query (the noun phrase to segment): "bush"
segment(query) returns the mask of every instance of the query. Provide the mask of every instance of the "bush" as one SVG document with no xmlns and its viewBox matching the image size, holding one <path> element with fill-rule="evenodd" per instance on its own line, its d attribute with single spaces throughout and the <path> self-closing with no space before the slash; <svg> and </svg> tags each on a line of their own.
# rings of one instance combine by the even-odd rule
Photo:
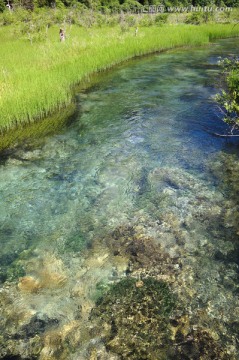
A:
<svg viewBox="0 0 239 360">
<path fill-rule="evenodd" d="M 132 0 L 127 0 L 121 5 L 121 9 L 125 12 L 130 12 L 137 13 L 142 6 L 138 1 Z"/>
<path fill-rule="evenodd" d="M 12 12 L 13 17 L 14 17 L 16 22 L 26 22 L 30 21 L 32 16 L 32 12 L 23 8 L 20 7 L 18 8 Z"/>
<path fill-rule="evenodd" d="M 131 15 L 127 15 L 126 17 L 125 15 L 125 21 L 129 27 L 134 27 L 136 24 L 136 20 L 135 16 Z"/>
<path fill-rule="evenodd" d="M 208 12 L 208 11 L 204 12 L 200 12 L 200 13 L 195 12 L 189 15 L 186 19 L 185 23 L 190 24 L 198 25 L 204 23 L 208 23 L 209 21 L 213 21 L 215 17 L 215 15 L 213 11 Z"/>
<path fill-rule="evenodd" d="M 231 133 L 234 130 L 239 130 L 239 58 L 232 59 L 225 59 L 218 64 L 222 67 L 225 80 L 225 85 L 223 89 L 220 94 L 217 94 L 215 98 L 219 105 L 222 106 L 224 116 L 223 120 L 231 126 Z"/>
<path fill-rule="evenodd" d="M 144 15 L 141 19 L 140 18 L 139 25 L 143 27 L 148 27 L 153 25 L 154 24 L 154 20 L 152 16 L 153 15 Z"/>
<path fill-rule="evenodd" d="M 14 23 L 15 22 L 15 18 L 12 12 L 8 11 L 4 11 L 2 17 L 2 21 L 3 25 L 10 25 Z"/>
<path fill-rule="evenodd" d="M 0 0 L 0 13 L 2 13 L 6 8 L 6 7 L 3 0 Z"/>
<path fill-rule="evenodd" d="M 157 14 L 155 17 L 155 24 L 158 24 L 159 25 L 167 23 L 169 15 L 169 14 L 164 13 L 162 14 Z"/>
<path fill-rule="evenodd" d="M 202 13 L 193 13 L 191 14 L 186 18 L 185 23 L 189 24 L 198 25 L 204 22 L 203 21 Z"/>
</svg>

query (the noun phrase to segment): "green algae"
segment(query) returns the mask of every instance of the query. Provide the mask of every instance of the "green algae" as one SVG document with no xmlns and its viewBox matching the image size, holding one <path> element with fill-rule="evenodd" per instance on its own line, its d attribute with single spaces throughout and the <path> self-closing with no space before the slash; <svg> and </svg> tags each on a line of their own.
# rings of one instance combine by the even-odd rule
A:
<svg viewBox="0 0 239 360">
<path fill-rule="evenodd" d="M 91 315 L 101 319 L 103 327 L 107 329 L 104 336 L 107 349 L 116 353 L 127 359 L 153 359 L 158 358 L 165 359 L 170 350 L 169 346 L 170 342 L 169 320 L 169 316 L 175 305 L 175 297 L 166 283 L 151 278 L 147 278 L 142 281 L 132 278 L 126 278 L 115 284 L 111 288 L 105 295 L 98 299 L 96 306 Z"/>
<path fill-rule="evenodd" d="M 6 280 L 10 281 L 14 281 L 18 279 L 20 277 L 25 275 L 25 271 L 23 266 L 20 261 L 19 263 L 18 255 L 17 253 L 13 253 L 11 254 L 7 254 L 4 260 L 2 256 L 0 259 L 0 283 L 4 283 Z"/>
<path fill-rule="evenodd" d="M 20 263 L 16 261 L 8 268 L 6 273 L 6 277 L 8 281 L 13 281 L 17 280 L 21 277 L 25 276 L 26 274 L 24 267 Z"/>
<path fill-rule="evenodd" d="M 223 213 L 223 225 L 227 231 L 227 240 L 231 239 L 233 242 L 237 242 L 239 247 L 239 214 L 238 210 L 239 206 L 239 171 L 238 152 L 230 154 L 230 153 L 221 152 L 217 158 L 209 163 L 210 170 L 216 178 L 220 187 L 221 191 L 227 194 L 227 201 L 226 206 Z"/>
<path fill-rule="evenodd" d="M 158 359 L 167 360 L 211 360 L 215 359 L 222 360 L 227 360 L 231 359 L 230 355 L 223 349 L 215 334 L 212 329 L 203 328 L 197 325 L 193 327 L 190 323 L 189 316 L 185 315 L 177 316 L 178 299 L 172 292 L 169 286 L 166 282 L 159 281 L 149 277 L 142 281 L 131 277 L 128 277 L 112 285 L 108 291 L 103 292 L 96 302 L 96 306 L 92 311 L 91 318 L 97 320 L 102 333 L 103 340 L 108 351 L 119 355 L 119 359 L 152 360 Z"/>
<path fill-rule="evenodd" d="M 210 330 L 201 328 L 193 331 L 186 336 L 179 332 L 176 335 L 176 341 L 174 344 L 174 352 L 173 356 L 168 358 L 168 360 L 203 360 L 231 360 L 230 355 L 225 352 L 218 341 L 215 340 L 210 333 Z"/>
<path fill-rule="evenodd" d="M 10 282 L 14 282 L 16 281 L 21 277 L 25 276 L 26 272 L 24 266 L 24 262 L 28 259 L 34 255 L 34 250 L 33 246 L 23 250 L 21 248 L 4 254 L 4 255 L 0 257 L 0 283 L 4 283 L 6 281 Z"/>
<path fill-rule="evenodd" d="M 90 318 L 98 322 L 98 328 L 106 347 L 110 354 L 117 354 L 120 359 L 126 359 L 199 360 L 219 359 L 224 360 L 235 359 L 227 352 L 227 348 L 223 346 L 217 334 L 220 327 L 213 327 L 207 316 L 203 321 L 203 313 L 197 318 L 197 311 L 191 313 L 190 308 L 192 304 L 185 297 L 184 286 L 176 276 L 177 272 L 174 267 L 175 259 L 171 258 L 153 239 L 143 234 L 142 228 L 131 226 L 119 227 L 114 230 L 106 241 L 114 256 L 127 258 L 130 265 L 127 272 L 129 276 L 112 285 L 102 282 L 97 285 L 98 300 Z M 158 279 L 167 275 L 167 282 Z"/>
<path fill-rule="evenodd" d="M 30 122 L 29 124 L 25 124 L 21 125 L 17 124 L 15 128 L 4 131 L 1 133 L 0 150 L 1 151 L 8 149 L 8 151 L 24 144 L 31 144 L 32 142 L 36 143 L 40 139 L 44 137 L 55 133 L 63 128 L 71 122 L 72 118 L 75 113 L 76 107 L 73 101 L 71 104 L 56 113 L 34 122 Z"/>
<path fill-rule="evenodd" d="M 80 252 L 84 249 L 85 249 L 86 245 L 86 241 L 84 237 L 83 236 L 79 234 L 75 234 L 75 235 L 70 237 L 67 239 L 66 240 L 64 244 L 64 252 L 71 252 L 75 253 Z"/>
</svg>

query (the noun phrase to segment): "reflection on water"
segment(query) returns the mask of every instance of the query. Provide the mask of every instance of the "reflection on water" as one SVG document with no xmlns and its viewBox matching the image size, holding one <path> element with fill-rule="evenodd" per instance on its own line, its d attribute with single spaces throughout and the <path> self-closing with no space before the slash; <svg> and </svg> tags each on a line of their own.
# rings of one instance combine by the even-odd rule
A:
<svg viewBox="0 0 239 360">
<path fill-rule="evenodd" d="M 2 310 L 0 316 L 0 358 L 49 359 L 238 359 L 237 343 L 239 306 L 238 293 L 238 212 L 237 189 L 234 179 L 238 173 L 238 155 L 224 139 L 213 137 L 208 129 L 218 132 L 224 131 L 224 124 L 218 120 L 216 108 L 211 98 L 216 91 L 213 87 L 218 74 L 216 64 L 218 56 L 234 52 L 236 40 L 228 40 L 204 49 L 170 52 L 134 61 L 102 76 L 99 83 L 79 93 L 79 114 L 72 126 L 63 133 L 44 140 L 42 146 L 29 150 L 19 150 L 0 166 L 0 237 L 1 241 L 0 262 L 0 301 Z"/>
</svg>

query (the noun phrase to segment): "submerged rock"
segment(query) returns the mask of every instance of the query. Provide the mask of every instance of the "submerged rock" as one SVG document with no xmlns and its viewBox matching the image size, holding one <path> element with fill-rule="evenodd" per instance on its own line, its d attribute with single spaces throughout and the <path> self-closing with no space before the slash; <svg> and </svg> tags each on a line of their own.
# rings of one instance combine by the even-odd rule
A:
<svg viewBox="0 0 239 360">
<path fill-rule="evenodd" d="M 151 185 L 152 186 L 158 190 L 164 189 L 165 188 L 169 188 L 177 190 L 180 189 L 193 189 L 197 187 L 197 183 L 196 178 L 191 175 L 187 172 L 183 170 L 178 168 L 160 167 L 159 167 L 150 172 L 149 177 L 148 175 L 148 180 Z"/>
<path fill-rule="evenodd" d="M 0 331 L 5 331 L 6 335 L 0 339 L 0 358 L 8 358 L 50 360 L 111 360 L 115 359 L 182 360 L 236 360 L 235 342 L 231 341 L 230 326 L 236 334 L 238 324 L 230 313 L 222 312 L 233 307 L 235 303 L 233 293 L 219 294 L 218 283 L 222 283 L 219 276 L 224 275 L 224 284 L 233 285 L 235 272 L 234 268 L 225 269 L 224 264 L 211 263 L 211 256 L 216 252 L 205 236 L 198 237 L 184 227 L 181 219 L 172 212 L 165 213 L 156 221 L 142 211 L 132 221 L 116 228 L 102 237 L 96 237 L 89 248 L 84 250 L 84 258 L 78 255 L 72 258 L 72 252 L 45 253 L 40 251 L 30 259 L 26 258 L 23 262 L 26 273 L 17 284 L 4 284 L 4 291 L 0 292 L 1 309 L 0 318 Z M 225 248 L 217 239 L 217 246 L 222 254 L 233 250 L 233 246 Z M 207 254 L 211 247 L 211 254 Z"/>
<path fill-rule="evenodd" d="M 126 275 L 131 275 L 136 278 L 140 278 L 143 280 L 144 278 L 149 276 L 159 280 L 166 276 L 169 283 L 173 283 L 177 275 L 180 271 L 180 261 L 178 253 L 174 255 L 174 258 L 170 257 L 168 253 L 163 250 L 159 242 L 157 242 L 155 238 L 146 234 L 146 230 L 142 227 L 138 226 L 122 226 L 116 228 L 110 235 L 104 239 L 107 245 L 115 257 L 120 257 L 128 259 L 128 267 L 126 271 Z"/>
<path fill-rule="evenodd" d="M 97 301 L 96 307 L 92 312 L 91 316 L 98 319 L 103 330 L 106 347 L 109 350 L 120 355 L 124 359 L 166 359 L 170 351 L 170 346 L 171 342 L 169 324 L 169 316 L 175 304 L 175 298 L 171 292 L 167 284 L 152 278 L 148 278 L 139 283 L 136 279 L 130 278 L 126 278 L 115 284 L 111 288 L 106 294 Z"/>
<path fill-rule="evenodd" d="M 38 279 L 33 278 L 35 277 L 29 276 L 24 276 L 26 277 L 21 277 L 19 280 L 18 287 L 21 291 L 25 292 L 34 293 L 38 292 L 41 288 L 41 285 Z"/>
<path fill-rule="evenodd" d="M 213 360 L 217 359 L 224 360 L 231 360 L 232 358 L 220 345 L 212 336 L 210 333 L 210 330 L 198 329 L 199 330 L 193 331 L 185 336 L 179 332 L 176 335 L 176 341 L 177 341 L 174 345 L 174 357 L 170 359 L 185 360 Z"/>
<path fill-rule="evenodd" d="M 12 337 L 15 339 L 19 339 L 23 338 L 27 339 L 43 333 L 48 330 L 48 329 L 53 327 L 53 328 L 57 326 L 59 322 L 57 319 L 53 319 L 49 318 L 46 315 L 36 314 L 30 318 L 28 323 L 23 324 L 20 328 L 19 326 L 18 332 Z"/>
</svg>

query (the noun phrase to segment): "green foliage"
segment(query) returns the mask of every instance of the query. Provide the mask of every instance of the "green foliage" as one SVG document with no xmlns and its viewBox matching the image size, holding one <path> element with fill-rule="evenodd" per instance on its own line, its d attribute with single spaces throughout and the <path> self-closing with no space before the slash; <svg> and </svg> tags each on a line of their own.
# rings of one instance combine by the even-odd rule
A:
<svg viewBox="0 0 239 360">
<path fill-rule="evenodd" d="M 5 4 L 3 0 L 0 0 L 0 13 L 2 13 L 6 8 Z"/>
<path fill-rule="evenodd" d="M 163 4 L 167 7 L 184 7 L 192 5 L 195 7 L 214 6 L 222 7 L 225 6 L 232 7 L 234 8 L 239 6 L 239 0 L 212 0 L 209 5 L 207 0 L 195 0 L 191 1 L 185 0 L 166 0 L 162 1 L 158 0 L 138 0 L 140 1 L 132 0 L 52 0 L 15 0 L 11 2 L 13 2 L 14 8 L 22 7 L 28 10 L 32 10 L 38 8 L 42 8 L 46 7 L 51 8 L 64 9 L 65 7 L 77 9 L 79 6 L 83 6 L 89 9 L 102 11 L 104 13 L 126 11 L 124 12 L 132 11 L 136 12 L 144 5 L 156 5 Z M 0 0 L 0 4 L 4 4 L 3 9 L 5 8 L 4 0 Z"/>
<path fill-rule="evenodd" d="M 205 14 L 207 13 L 196 12 L 192 12 L 194 13 L 189 14 L 186 19 L 185 23 L 190 24 L 198 25 L 203 23 L 205 22 L 204 15 Z"/>
<path fill-rule="evenodd" d="M 8 11 L 5 11 L 3 12 L 1 20 L 2 20 L 2 24 L 5 25 L 10 25 L 16 22 L 16 21 L 15 17 L 13 13 L 7 10 Z"/>
<path fill-rule="evenodd" d="M 185 23 L 197 25 L 204 23 L 207 23 L 214 20 L 215 16 L 214 12 L 212 11 L 208 12 L 209 11 L 204 12 L 194 12 L 187 16 Z"/>
<path fill-rule="evenodd" d="M 125 22 L 127 23 L 129 27 L 134 27 L 136 25 L 136 21 L 137 21 L 136 17 L 132 15 L 127 15 L 125 18 Z"/>
<path fill-rule="evenodd" d="M 221 93 L 216 95 L 215 100 L 222 106 L 224 117 L 224 121 L 231 126 L 231 133 L 234 130 L 239 130 L 239 58 L 233 58 L 231 59 L 227 58 L 220 61 L 219 64 L 223 70 L 223 73 L 225 81 L 224 88 Z"/>
<path fill-rule="evenodd" d="M 157 24 L 161 25 L 167 23 L 169 15 L 170 14 L 164 13 L 162 14 L 158 14 L 156 15 L 154 20 L 155 22 L 155 24 Z"/>
<path fill-rule="evenodd" d="M 129 31 L 130 28 L 136 25 L 136 20 L 135 16 L 132 15 L 122 14 L 120 16 L 120 26 L 121 30 L 123 33 Z"/>
<path fill-rule="evenodd" d="M 144 27 L 148 27 L 153 26 L 154 22 L 154 18 L 150 15 L 146 14 L 144 16 L 140 18 L 139 23 L 140 26 Z"/>
<path fill-rule="evenodd" d="M 209 11 L 211 12 L 203 12 L 202 14 L 203 22 L 206 23 L 211 22 L 209 21 L 214 21 L 215 19 L 215 15 L 214 11 Z"/>
<path fill-rule="evenodd" d="M 128 31 L 129 31 L 129 26 L 125 21 L 121 21 L 120 24 L 120 28 L 122 33 L 124 33 Z"/>
<path fill-rule="evenodd" d="M 23 36 L 30 41 L 31 45 L 34 42 L 38 42 L 44 40 L 45 37 L 46 39 L 49 23 L 45 22 L 44 18 L 40 17 L 36 17 L 30 21 L 23 22 L 19 22 L 15 28 L 14 33 L 18 36 Z"/>
<path fill-rule="evenodd" d="M 138 9 L 139 11 L 142 6 L 138 1 L 134 0 L 126 0 L 122 3 L 121 8 L 122 10 L 126 12 L 137 12 Z"/>
</svg>

